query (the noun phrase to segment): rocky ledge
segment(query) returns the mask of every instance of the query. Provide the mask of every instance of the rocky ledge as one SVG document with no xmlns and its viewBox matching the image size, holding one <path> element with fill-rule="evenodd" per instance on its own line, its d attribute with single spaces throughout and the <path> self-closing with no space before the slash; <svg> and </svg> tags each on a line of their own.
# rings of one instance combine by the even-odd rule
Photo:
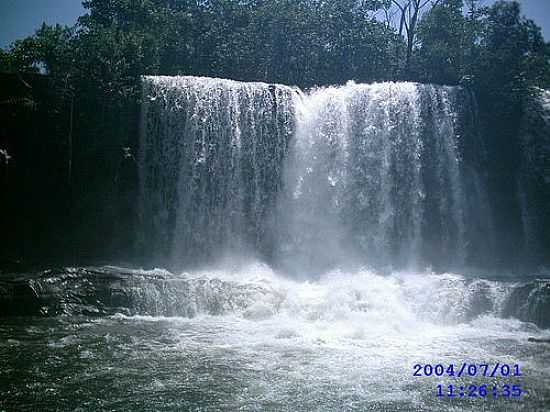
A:
<svg viewBox="0 0 550 412">
<path fill-rule="evenodd" d="M 256 301 L 267 298 L 273 299 L 274 295 L 273 291 L 256 285 L 225 281 L 217 279 L 177 277 L 164 270 L 144 271 L 107 267 L 99 268 L 68 268 L 56 270 L 50 270 L 34 274 L 3 276 L 0 280 L 0 316 L 18 315 L 37 316 L 54 316 L 63 314 L 103 316 L 118 313 L 129 315 L 173 316 L 191 317 L 198 313 L 216 315 L 234 311 L 245 310 Z"/>
<path fill-rule="evenodd" d="M 506 301 L 501 315 L 504 317 L 513 317 L 523 321 L 534 323 L 540 327 L 545 328 L 550 328 L 550 279 L 539 279 L 522 284 L 520 284 L 513 288 Z"/>
<path fill-rule="evenodd" d="M 143 271 L 111 267 L 88 267 L 84 268 L 66 268 L 29 274 L 1 275 L 0 280 L 0 316 L 55 316 L 65 314 L 76 315 L 103 316 L 121 313 L 128 315 L 173 316 L 192 317 L 199 313 L 218 315 L 226 313 L 240 313 L 246 316 L 259 303 L 266 303 L 276 312 L 286 297 L 266 283 L 244 283 L 235 281 L 182 275 L 176 276 L 164 270 Z M 505 318 L 515 318 L 527 322 L 531 322 L 542 328 L 550 328 L 550 279 L 539 279 L 520 283 L 503 282 L 503 286 L 509 291 L 499 306 L 495 315 Z M 487 313 L 488 309 L 486 291 L 480 289 L 482 299 L 467 299 L 463 302 L 451 301 L 449 305 L 466 305 L 468 312 L 480 314 Z"/>
</svg>

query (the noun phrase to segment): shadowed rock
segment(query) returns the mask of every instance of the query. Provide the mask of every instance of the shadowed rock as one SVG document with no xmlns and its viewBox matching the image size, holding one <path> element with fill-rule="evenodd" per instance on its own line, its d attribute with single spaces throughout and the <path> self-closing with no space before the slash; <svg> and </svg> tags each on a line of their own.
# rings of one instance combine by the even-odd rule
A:
<svg viewBox="0 0 550 412">
<path fill-rule="evenodd" d="M 158 269 L 150 271 L 134 270 L 112 267 L 88 267 L 50 270 L 32 274 L 6 275 L 0 281 L 0 316 L 54 316 L 66 314 L 74 315 L 103 316 L 119 313 L 130 315 L 171 316 L 193 317 L 198 314 L 219 315 L 233 313 L 249 319 L 260 320 L 271 317 L 285 305 L 285 291 L 269 283 L 254 283 L 205 277 L 193 277 L 187 274 L 177 275 Z M 550 280 L 534 280 L 527 283 L 490 282 L 479 279 L 468 283 L 465 279 L 434 276 L 431 282 L 438 282 L 435 289 L 441 291 L 439 295 L 421 304 L 415 310 L 425 313 L 437 313 L 435 321 L 452 322 L 465 322 L 486 314 L 531 322 L 542 328 L 550 328 Z M 413 302 L 420 298 L 415 293 L 409 297 Z M 502 293 L 495 293 L 495 289 L 502 289 Z"/>
<path fill-rule="evenodd" d="M 503 317 L 513 317 L 523 321 L 532 322 L 543 328 L 550 328 L 550 280 L 545 279 L 535 280 L 517 287 L 513 289 L 504 306 L 503 313 Z"/>
<path fill-rule="evenodd" d="M 53 316 L 62 314 L 89 315 L 103 316 L 118 313 L 131 315 L 172 316 L 194 317 L 198 312 L 215 315 L 246 310 L 250 305 L 266 297 L 277 298 L 273 291 L 256 285 L 244 284 L 216 279 L 196 278 L 189 278 L 184 275 L 176 276 L 163 270 L 143 271 L 106 267 L 100 268 L 71 268 L 56 270 L 50 270 L 31 275 L 15 276 L 0 281 L 0 315 L 24 315 Z"/>
</svg>

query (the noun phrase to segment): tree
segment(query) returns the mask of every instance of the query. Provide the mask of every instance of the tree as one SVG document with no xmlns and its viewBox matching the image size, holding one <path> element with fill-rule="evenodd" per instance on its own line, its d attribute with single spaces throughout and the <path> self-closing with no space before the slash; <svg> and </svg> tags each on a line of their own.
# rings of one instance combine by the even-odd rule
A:
<svg viewBox="0 0 550 412">
<path fill-rule="evenodd" d="M 386 6 L 386 15 L 393 20 L 394 27 L 398 30 L 399 37 L 404 36 L 406 40 L 405 74 L 410 75 L 411 59 L 416 42 L 417 31 L 418 25 L 424 14 L 429 10 L 439 4 L 440 0 L 392 0 Z"/>
<path fill-rule="evenodd" d="M 15 41 L 7 53 L 2 51 L 3 57 L 0 57 L 0 61 L 6 72 L 43 72 L 55 76 L 70 69 L 72 63 L 70 59 L 71 46 L 70 44 L 73 38 L 73 30 L 65 26 L 58 25 L 50 26 L 44 23 L 33 35 L 24 39 Z"/>
<path fill-rule="evenodd" d="M 548 46 L 544 41 L 540 28 L 531 20 L 527 19 L 521 15 L 519 2 L 498 1 L 492 7 L 485 9 L 482 16 L 483 32 L 480 42 L 480 58 L 476 66 L 476 81 L 479 92 L 484 96 L 493 100 L 500 105 L 518 104 L 532 86 L 543 87 L 548 84 L 550 69 L 550 63 L 548 57 Z"/>
<path fill-rule="evenodd" d="M 422 81 L 444 84 L 457 84 L 462 76 L 464 63 L 465 35 L 466 22 L 462 12 L 462 0 L 443 0 L 427 12 L 418 27 L 418 39 L 421 45 L 418 54 L 417 70 Z"/>
<path fill-rule="evenodd" d="M 479 6 L 482 0 L 465 0 L 466 15 L 464 22 L 464 32 L 462 45 L 463 63 L 463 70 L 462 75 L 471 79 L 475 72 L 475 68 L 480 58 L 480 43 L 483 33 L 483 26 L 482 22 L 483 14 L 485 9 Z"/>
</svg>

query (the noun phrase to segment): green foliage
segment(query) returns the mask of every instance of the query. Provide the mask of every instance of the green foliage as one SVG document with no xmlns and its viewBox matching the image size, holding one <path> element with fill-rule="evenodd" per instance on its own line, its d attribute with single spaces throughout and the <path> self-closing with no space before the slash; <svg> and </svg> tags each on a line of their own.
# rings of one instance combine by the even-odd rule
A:
<svg viewBox="0 0 550 412">
<path fill-rule="evenodd" d="M 308 87 L 318 84 L 342 83 L 351 79 L 364 82 L 398 79 L 405 72 L 405 79 L 440 83 L 457 84 L 463 76 L 475 76 L 477 88 L 483 93 L 496 89 L 519 96 L 532 85 L 543 86 L 548 84 L 548 49 L 538 27 L 521 16 L 517 2 L 501 1 L 489 8 L 479 8 L 479 0 L 466 0 L 467 14 L 463 13 L 463 0 L 436 0 L 418 22 L 410 69 L 403 71 L 405 42 L 391 26 L 374 17 L 374 13 L 391 5 L 389 1 L 365 1 L 345 0 L 334 2 L 319 0 L 88 0 L 83 3 L 89 12 L 80 18 L 76 28 L 43 25 L 33 36 L 15 42 L 9 51 L 0 51 L 0 70 L 10 72 L 47 72 L 67 94 L 77 93 L 117 106 L 139 96 L 139 77 L 143 74 L 186 74 L 234 78 L 240 80 L 278 82 Z"/>
<path fill-rule="evenodd" d="M 498 105 L 513 103 L 519 103 L 532 86 L 547 87 L 550 70 L 548 48 L 543 39 L 540 28 L 531 21 L 521 16 L 519 3 L 500 1 L 484 11 L 482 19 L 483 33 L 480 42 L 481 51 L 479 60 L 475 67 L 478 91 L 483 97 L 493 100 Z"/>
<path fill-rule="evenodd" d="M 39 28 L 33 36 L 15 42 L 8 53 L 3 52 L 2 65 L 3 71 L 14 72 L 27 72 L 36 73 L 41 71 L 51 75 L 58 75 L 67 71 L 71 64 L 71 42 L 73 35 L 73 30 L 59 25 L 51 26 L 44 24 Z"/>
<path fill-rule="evenodd" d="M 118 0 L 91 0 L 85 3 L 91 13 L 80 19 L 83 43 L 106 48 L 110 38 L 121 52 L 120 59 L 134 59 L 134 67 L 120 67 L 121 77 L 129 79 L 126 74 L 138 71 L 142 74 L 189 74 L 227 77 L 242 80 L 281 82 L 303 86 L 340 82 L 350 79 L 368 81 L 390 79 L 397 66 L 393 59 L 395 46 L 400 41 L 394 32 L 372 17 L 371 12 L 382 3 L 377 1 L 358 2 L 351 0 L 332 2 L 304 0 L 242 1 L 221 0 L 200 2 L 147 0 L 140 1 Z M 127 42 L 131 43 L 130 51 L 124 49 Z"/>
<path fill-rule="evenodd" d="M 466 37 L 466 20 L 462 12 L 462 0 L 444 0 L 428 12 L 419 25 L 418 36 L 421 46 L 417 54 L 417 64 L 420 79 L 429 82 L 447 84 L 457 84 L 462 76 L 464 65 L 464 41 Z"/>
</svg>

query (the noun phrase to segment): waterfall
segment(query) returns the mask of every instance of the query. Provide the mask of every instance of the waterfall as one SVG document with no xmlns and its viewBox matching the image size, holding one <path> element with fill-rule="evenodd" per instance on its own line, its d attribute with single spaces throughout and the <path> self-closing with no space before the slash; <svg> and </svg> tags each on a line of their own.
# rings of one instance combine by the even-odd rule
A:
<svg viewBox="0 0 550 412">
<path fill-rule="evenodd" d="M 140 193 L 141 235 L 142 249 L 148 250 L 152 258 L 175 266 L 185 263 L 197 263 L 218 257 L 225 253 L 242 253 L 247 250 L 262 250 L 267 239 L 266 226 L 275 203 L 281 180 L 281 166 L 293 128 L 293 88 L 256 83 L 241 83 L 228 80 L 187 77 L 144 77 L 143 82 L 143 106 L 139 164 L 141 187 Z"/>
<path fill-rule="evenodd" d="M 380 267 L 414 267 L 436 265 L 447 268 L 464 266 L 478 245 L 487 244 L 492 233 L 480 162 L 475 160 L 479 136 L 472 132 L 465 119 L 471 103 L 461 88 L 408 83 L 348 84 L 344 86 L 315 89 L 307 93 L 284 86 L 195 77 L 144 77 L 140 157 L 140 236 L 142 247 L 154 261 L 175 266 L 204 263 L 225 256 L 253 254 L 289 272 L 316 273 L 348 265 Z"/>
</svg>

